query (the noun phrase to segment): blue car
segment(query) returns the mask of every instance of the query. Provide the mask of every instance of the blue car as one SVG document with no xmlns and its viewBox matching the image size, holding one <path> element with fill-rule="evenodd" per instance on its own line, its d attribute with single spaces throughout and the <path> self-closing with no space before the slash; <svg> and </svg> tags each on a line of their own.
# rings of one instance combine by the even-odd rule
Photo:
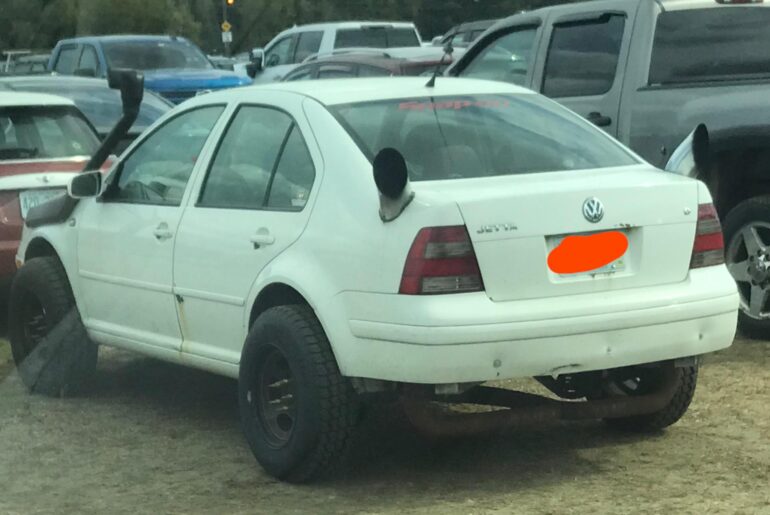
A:
<svg viewBox="0 0 770 515">
<path fill-rule="evenodd" d="M 52 53 L 48 66 L 49 71 L 64 75 L 75 75 L 91 77 L 106 77 L 108 68 L 128 68 L 140 70 L 145 74 L 145 87 L 161 95 L 172 102 L 177 104 L 204 91 L 216 90 L 251 84 L 251 78 L 231 71 L 217 69 L 196 45 L 184 38 L 172 36 L 122 36 L 114 35 L 73 38 L 59 41 Z"/>
</svg>

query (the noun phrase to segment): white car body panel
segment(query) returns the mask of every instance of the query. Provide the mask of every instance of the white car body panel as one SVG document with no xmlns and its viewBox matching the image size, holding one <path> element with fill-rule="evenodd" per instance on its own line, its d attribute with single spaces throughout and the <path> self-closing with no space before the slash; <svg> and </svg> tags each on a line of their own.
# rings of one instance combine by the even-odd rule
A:
<svg viewBox="0 0 770 515">
<path fill-rule="evenodd" d="M 415 199 L 395 221 L 383 224 L 378 215 L 378 194 L 371 177 L 371 164 L 323 104 L 424 95 L 424 78 L 412 79 L 356 79 L 340 85 L 340 81 L 245 88 L 194 98 L 168 115 L 207 104 L 228 104 L 198 159 L 176 219 L 159 212 L 130 213 L 128 208 L 115 209 L 99 234 L 88 234 L 103 204 L 93 200 L 81 201 L 68 223 L 25 229 L 18 256 L 22 261 L 35 238 L 48 241 L 62 259 L 90 335 L 98 342 L 235 377 L 253 306 L 266 287 L 278 284 L 294 288 L 313 308 L 328 337 L 343 376 L 432 384 L 483 381 L 505 378 L 595 370 L 697 355 L 729 347 L 734 336 L 738 299 L 735 283 L 723 265 L 688 271 L 699 204 L 711 202 L 704 184 L 656 170 L 644 163 L 623 168 L 414 183 Z M 233 112 L 239 104 L 271 105 L 290 113 L 302 131 L 316 169 L 316 178 L 304 211 L 290 213 L 195 207 L 208 164 Z M 427 296 L 397 294 L 407 252 L 420 228 L 464 224 L 468 226 L 484 277 L 495 277 L 484 292 Z M 615 277 L 604 275 L 558 278 L 544 271 L 545 235 L 630 227 L 640 231 L 630 245 L 645 244 L 626 271 Z M 438 80 L 434 92 L 436 96 L 476 93 L 533 93 L 500 83 L 456 79 Z M 601 195 L 608 209 L 602 224 L 589 224 L 581 217 L 580 203 L 590 195 Z M 511 222 L 519 229 L 509 235 L 476 233 L 476 226 Z M 151 231 L 162 217 L 174 235 L 166 242 L 157 242 Z M 250 238 L 264 227 L 276 240 L 255 250 Z M 78 262 L 77 245 L 88 257 Z"/>
</svg>

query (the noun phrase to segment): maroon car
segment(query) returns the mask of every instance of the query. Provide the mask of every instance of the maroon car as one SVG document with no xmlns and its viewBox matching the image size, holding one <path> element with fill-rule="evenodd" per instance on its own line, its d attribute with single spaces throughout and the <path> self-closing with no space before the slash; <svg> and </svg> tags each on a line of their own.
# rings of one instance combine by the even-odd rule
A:
<svg viewBox="0 0 770 515">
<path fill-rule="evenodd" d="M 16 92 L 0 92 L 0 314 L 3 321 L 5 317 L 5 303 L 10 282 L 16 270 L 15 257 L 26 213 L 34 206 L 65 192 L 64 176 L 59 176 L 63 172 L 80 172 L 99 145 L 99 138 L 95 129 L 70 100 L 50 95 Z"/>
<path fill-rule="evenodd" d="M 415 76 L 432 74 L 437 68 L 441 72 L 452 63 L 452 57 L 443 55 L 442 51 L 428 48 L 422 51 L 418 49 L 409 49 L 410 53 L 400 52 L 396 49 L 389 51 L 368 50 L 364 49 L 339 51 L 333 54 L 321 56 L 312 56 L 285 76 L 282 80 L 289 81 L 338 78 L 392 76 Z"/>
</svg>

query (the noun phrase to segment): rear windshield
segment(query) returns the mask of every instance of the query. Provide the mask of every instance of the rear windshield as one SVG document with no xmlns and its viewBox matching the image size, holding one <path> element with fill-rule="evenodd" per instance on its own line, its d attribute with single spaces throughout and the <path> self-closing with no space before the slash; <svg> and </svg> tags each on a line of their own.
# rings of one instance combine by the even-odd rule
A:
<svg viewBox="0 0 770 515">
<path fill-rule="evenodd" d="M 716 8 L 663 12 L 658 18 L 653 47 L 649 83 L 653 85 L 716 80 L 746 79 L 770 77 L 770 8 L 732 6 L 727 8 Z"/>
<path fill-rule="evenodd" d="M 93 154 L 98 145 L 98 139 L 86 122 L 69 107 L 12 107 L 0 109 L 0 160 L 35 159 L 61 158 L 79 156 L 87 156 Z"/>
<path fill-rule="evenodd" d="M 104 49 L 109 68 L 127 68 L 143 70 L 170 69 L 209 69 L 213 67 L 201 51 L 191 44 L 184 41 L 152 40 L 144 41 L 119 41 L 103 43 Z"/>
<path fill-rule="evenodd" d="M 411 47 L 420 46 L 420 42 L 414 29 L 410 28 L 376 27 L 364 27 L 356 29 L 342 29 L 337 31 L 334 48 L 348 48 L 359 47 L 378 48 Z"/>
<path fill-rule="evenodd" d="M 482 95 L 432 98 L 402 99 L 332 106 L 331 110 L 371 161 L 381 149 L 391 147 L 400 151 L 406 159 L 411 181 L 471 178 L 554 171 L 575 170 L 631 165 L 638 163 L 628 152 L 585 121 L 543 98 L 533 95 Z"/>
</svg>

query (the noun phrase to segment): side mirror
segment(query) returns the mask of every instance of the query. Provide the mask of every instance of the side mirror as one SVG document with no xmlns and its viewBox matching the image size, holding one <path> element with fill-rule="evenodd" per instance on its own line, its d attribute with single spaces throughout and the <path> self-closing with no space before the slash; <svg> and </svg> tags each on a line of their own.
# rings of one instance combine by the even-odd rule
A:
<svg viewBox="0 0 770 515">
<path fill-rule="evenodd" d="M 245 69 L 248 76 L 252 79 L 254 79 L 258 73 L 262 70 L 260 63 L 254 62 L 246 64 Z"/>
<path fill-rule="evenodd" d="M 264 63 L 264 50 L 261 48 L 256 48 L 251 51 L 251 62 L 258 63 L 259 68 L 262 68 Z"/>
<path fill-rule="evenodd" d="M 414 198 L 414 194 L 411 190 L 409 183 L 407 166 L 403 155 L 397 150 L 393 148 L 384 148 L 377 154 L 373 162 L 373 172 L 374 180 L 380 194 L 380 217 L 383 222 L 389 222 L 396 219 L 405 209 Z"/>
<path fill-rule="evenodd" d="M 144 92 L 144 76 L 141 72 L 131 69 L 121 69 L 116 68 L 108 70 L 108 86 L 112 89 L 120 90 L 121 94 L 124 114 L 128 111 L 138 111 L 142 101 Z"/>
<path fill-rule="evenodd" d="M 79 174 L 72 178 L 67 188 L 68 194 L 72 199 L 80 199 L 97 197 L 101 193 L 102 183 L 102 173 L 97 170 L 92 172 L 86 172 Z"/>
</svg>

